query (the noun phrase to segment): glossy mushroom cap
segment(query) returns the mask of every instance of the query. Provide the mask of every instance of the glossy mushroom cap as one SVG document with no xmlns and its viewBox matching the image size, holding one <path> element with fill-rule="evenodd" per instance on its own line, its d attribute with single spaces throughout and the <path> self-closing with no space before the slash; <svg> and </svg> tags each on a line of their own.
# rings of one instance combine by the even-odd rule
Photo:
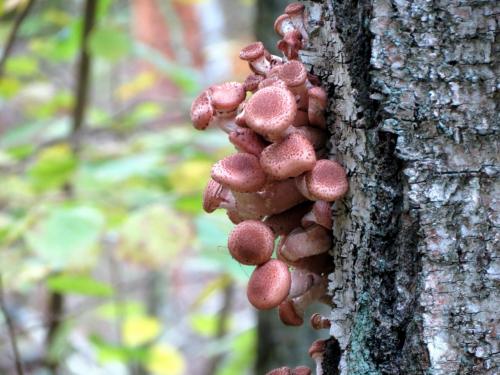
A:
<svg viewBox="0 0 500 375">
<path fill-rule="evenodd" d="M 249 153 L 259 157 L 262 152 L 267 145 L 267 144 L 262 138 L 262 137 L 249 128 L 237 128 L 229 134 L 229 141 L 235 146 L 238 151 Z"/>
<path fill-rule="evenodd" d="M 272 259 L 267 262 L 257 267 L 253 272 L 248 283 L 247 290 L 247 296 L 250 303 L 258 309 L 263 310 L 271 309 L 279 305 L 287 297 L 291 283 L 291 277 L 286 263 L 276 259 Z"/>
<path fill-rule="evenodd" d="M 271 258 L 274 248 L 274 235 L 272 231 L 267 225 L 262 222 L 254 220 L 246 220 L 234 227 L 229 236 L 228 243 L 228 249 L 231 254 L 239 263 L 247 265 L 259 265 L 265 263 Z"/>
<path fill-rule="evenodd" d="M 331 160 L 324 159 L 322 160 L 318 160 L 313 169 L 296 178 L 297 187 L 305 197 L 311 200 L 321 200 L 331 202 L 341 198 L 348 192 L 348 182 L 345 170 L 339 163 Z"/>
<path fill-rule="evenodd" d="M 246 94 L 244 86 L 240 83 L 236 82 L 227 82 L 219 85 L 215 85 L 210 88 L 211 94 L 211 102 L 213 107 L 217 112 L 217 114 L 224 114 L 228 112 L 234 112 L 237 108 L 240 103 L 245 99 Z"/>
<path fill-rule="evenodd" d="M 278 246 L 279 255 L 284 259 L 293 262 L 303 258 L 309 257 L 327 252 L 331 246 L 331 239 L 330 232 L 321 226 L 315 224 L 305 229 L 297 228 L 284 237 Z"/>
<path fill-rule="evenodd" d="M 297 109 L 295 98 L 291 92 L 283 88 L 273 86 L 269 86 L 257 91 L 249 100 L 245 107 L 245 120 L 248 126 L 259 134 L 272 141 L 281 139 L 285 131 L 292 123 L 295 117 Z"/>
<path fill-rule="evenodd" d="M 246 153 L 239 153 L 226 157 L 215 164 L 212 169 L 211 176 L 214 180 L 233 191 L 240 192 L 255 192 L 261 189 L 266 184 L 266 176 L 261 167 L 258 158 L 254 155 Z"/>
<path fill-rule="evenodd" d="M 292 177 L 296 177 L 303 173 L 312 169 L 316 163 L 316 158 L 315 151 L 313 147 L 306 137 L 299 133 L 292 133 L 280 141 L 267 146 L 262 152 L 260 156 L 260 163 L 265 173 L 274 179 L 279 180 L 283 180 Z"/>
<path fill-rule="evenodd" d="M 214 115 L 214 111 L 211 104 L 211 100 L 208 91 L 204 91 L 194 100 L 191 106 L 190 115 L 193 125 L 196 129 L 201 130 L 205 130 L 208 126 Z"/>
</svg>

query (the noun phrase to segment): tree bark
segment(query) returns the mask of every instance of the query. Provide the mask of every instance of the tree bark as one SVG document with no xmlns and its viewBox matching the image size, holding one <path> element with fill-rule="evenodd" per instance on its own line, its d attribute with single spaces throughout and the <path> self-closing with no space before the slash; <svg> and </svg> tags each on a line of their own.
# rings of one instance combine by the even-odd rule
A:
<svg viewBox="0 0 500 375">
<path fill-rule="evenodd" d="M 346 198 L 333 204 L 334 242 L 332 252 L 335 270 L 330 276 L 332 338 L 324 364 L 326 374 L 497 374 L 500 370 L 500 353 L 497 334 L 500 282 L 498 184 L 500 168 L 498 146 L 500 122 L 496 107 L 498 100 L 498 5 L 491 1 L 455 0 L 428 1 L 424 0 L 324 0 L 306 2 L 310 41 L 301 56 L 312 72 L 321 78 L 329 94 L 328 122 L 331 133 L 331 157 L 344 165 L 349 174 L 350 190 Z"/>
</svg>

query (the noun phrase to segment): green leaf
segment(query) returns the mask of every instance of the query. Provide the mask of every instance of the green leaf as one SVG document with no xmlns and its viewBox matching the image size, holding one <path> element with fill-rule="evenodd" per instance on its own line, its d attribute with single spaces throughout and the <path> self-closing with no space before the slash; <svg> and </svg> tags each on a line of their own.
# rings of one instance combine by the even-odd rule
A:
<svg viewBox="0 0 500 375">
<path fill-rule="evenodd" d="M 68 267 L 85 267 L 94 262 L 94 251 L 99 243 L 100 235 L 104 225 L 103 215 L 96 209 L 84 206 L 75 206 L 73 207 L 57 208 L 52 211 L 25 234 L 28 245 L 40 258 L 44 262 L 54 269 L 62 269 Z"/>
<path fill-rule="evenodd" d="M 121 230 L 118 252 L 125 259 L 141 264 L 153 267 L 157 267 L 162 265 L 169 261 L 189 244 L 192 233 L 188 220 L 178 213 L 168 207 L 156 204 L 144 208 L 132 214 L 123 226 Z"/>
<path fill-rule="evenodd" d="M 201 336 L 208 337 L 214 336 L 216 333 L 218 325 L 218 316 L 211 314 L 191 314 L 189 317 L 189 322 L 192 329 Z"/>
<path fill-rule="evenodd" d="M 149 316 L 134 316 L 130 317 L 127 317 L 123 324 L 122 331 L 123 340 L 125 345 L 133 347 L 139 346 L 148 343 L 158 336 L 162 328 L 161 322 L 156 318 Z"/>
<path fill-rule="evenodd" d="M 34 75 L 38 70 L 38 64 L 36 60 L 32 58 L 25 56 L 17 56 L 13 57 L 10 57 L 7 61 L 5 66 L 5 70 L 8 75 L 19 77 L 27 77 Z"/>
<path fill-rule="evenodd" d="M 181 352 L 171 345 L 162 343 L 156 345 L 151 348 L 145 365 L 151 374 L 158 375 L 181 375 L 185 373 L 186 365 L 184 357 Z"/>
<path fill-rule="evenodd" d="M 12 98 L 13 96 L 17 94 L 21 86 L 20 82 L 16 79 L 11 77 L 4 77 L 0 78 L 0 97 L 2 97 L 6 99 Z"/>
<path fill-rule="evenodd" d="M 107 26 L 105 27 L 100 27 L 92 31 L 90 37 L 88 46 L 91 53 L 97 56 L 110 60 L 115 61 L 126 55 L 130 49 L 130 39 L 123 30 L 118 30 Z"/>
<path fill-rule="evenodd" d="M 70 179 L 76 169 L 77 162 L 68 144 L 59 145 L 50 147 L 42 151 L 33 165 L 29 168 L 28 173 L 33 185 L 36 189 L 43 190 L 60 187 Z"/>
<path fill-rule="evenodd" d="M 64 294 L 77 294 L 89 296 L 104 297 L 110 296 L 114 293 L 113 289 L 109 284 L 98 281 L 88 276 L 75 276 L 64 274 L 50 277 L 47 281 L 47 286 L 50 290 Z"/>
</svg>

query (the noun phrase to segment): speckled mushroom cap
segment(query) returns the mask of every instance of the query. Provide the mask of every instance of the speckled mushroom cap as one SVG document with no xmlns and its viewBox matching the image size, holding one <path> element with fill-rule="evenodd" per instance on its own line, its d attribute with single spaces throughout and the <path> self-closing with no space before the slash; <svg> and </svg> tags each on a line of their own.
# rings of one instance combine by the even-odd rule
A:
<svg viewBox="0 0 500 375">
<path fill-rule="evenodd" d="M 282 65 L 279 71 L 279 78 L 285 82 L 288 87 L 294 87 L 302 85 L 306 82 L 307 76 L 307 72 L 304 66 L 300 61 L 296 60 L 292 60 L 287 62 Z"/>
<path fill-rule="evenodd" d="M 214 112 L 211 104 L 211 100 L 208 91 L 206 90 L 199 95 L 193 102 L 191 106 L 190 115 L 193 125 L 196 129 L 201 130 L 206 129 L 210 122 L 213 117 Z"/>
<path fill-rule="evenodd" d="M 322 160 L 318 160 L 312 170 L 309 171 L 297 178 L 297 186 L 302 193 L 312 200 L 321 200 L 331 202 L 341 198 L 348 192 L 348 182 L 345 170 L 339 163 L 331 160 L 324 159 Z"/>
<path fill-rule="evenodd" d="M 238 106 L 245 98 L 246 94 L 243 84 L 236 82 L 226 82 L 221 84 L 212 86 L 210 89 L 211 95 L 211 102 L 214 109 L 218 111 L 234 111 Z"/>
<path fill-rule="evenodd" d="M 266 87 L 274 86 L 279 87 L 283 89 L 288 89 L 288 87 L 284 81 L 280 79 L 276 76 L 271 76 L 267 78 L 258 83 L 258 90 L 260 90 Z"/>
<path fill-rule="evenodd" d="M 257 91 L 259 83 L 265 78 L 261 75 L 252 73 L 253 74 L 248 75 L 245 80 L 243 84 L 244 87 L 246 91 L 250 92 L 254 93 L 253 92 Z"/>
<path fill-rule="evenodd" d="M 262 152 L 267 145 L 267 144 L 262 138 L 262 137 L 249 128 L 238 128 L 229 134 L 229 141 L 235 146 L 238 151 L 249 153 L 259 157 Z"/>
<path fill-rule="evenodd" d="M 272 231 L 267 225 L 260 221 L 254 220 L 247 220 L 240 223 L 234 227 L 229 236 L 228 243 L 228 248 L 230 253 L 239 263 L 247 265 L 259 265 L 265 263 L 271 258 L 274 248 L 274 235 Z"/>
<path fill-rule="evenodd" d="M 292 370 L 288 367 L 279 367 L 281 368 L 274 369 L 266 373 L 265 375 L 292 375 Z"/>
<path fill-rule="evenodd" d="M 316 163 L 316 159 L 315 152 L 313 147 L 306 137 L 299 133 L 291 133 L 282 140 L 266 147 L 262 152 L 260 158 L 260 162 L 264 172 L 274 179 L 279 180 L 297 176 L 313 168 Z"/>
<path fill-rule="evenodd" d="M 287 297 L 291 283 L 291 277 L 286 263 L 276 259 L 272 259 L 267 262 L 257 267 L 253 272 L 249 280 L 247 287 L 247 296 L 250 303 L 258 309 L 263 310 L 271 309 L 279 305 Z"/>
<path fill-rule="evenodd" d="M 283 137 L 283 133 L 292 123 L 295 117 L 297 110 L 296 102 L 294 96 L 289 90 L 274 86 L 270 86 L 257 91 L 249 100 L 245 107 L 245 119 L 248 126 L 258 133 L 270 140 L 277 140 Z"/>
<path fill-rule="evenodd" d="M 291 326 L 301 326 L 303 323 L 303 317 L 296 312 L 292 301 L 287 299 L 280 304 L 278 308 L 279 317 L 282 322 L 286 325 Z"/>
<path fill-rule="evenodd" d="M 258 191 L 263 187 L 266 181 L 266 176 L 261 167 L 258 158 L 254 155 L 244 152 L 228 156 L 219 161 L 212 167 L 211 176 L 214 180 L 233 191 L 246 193 Z"/>
<path fill-rule="evenodd" d="M 241 50 L 239 55 L 240 59 L 247 61 L 252 61 L 257 59 L 265 55 L 265 50 L 264 46 L 262 42 L 255 42 L 248 45 Z"/>
</svg>

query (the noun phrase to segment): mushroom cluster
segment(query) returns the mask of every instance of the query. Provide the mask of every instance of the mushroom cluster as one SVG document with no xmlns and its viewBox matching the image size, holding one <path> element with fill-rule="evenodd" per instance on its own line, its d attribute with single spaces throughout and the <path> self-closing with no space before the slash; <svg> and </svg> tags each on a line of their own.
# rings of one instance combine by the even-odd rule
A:
<svg viewBox="0 0 500 375">
<path fill-rule="evenodd" d="M 314 301 L 328 302 L 326 277 L 332 263 L 328 260 L 332 237 L 331 202 L 340 199 L 349 190 L 345 170 L 338 162 L 326 159 L 327 128 L 324 114 L 328 98 L 317 77 L 309 74 L 299 58 L 299 51 L 308 36 L 304 26 L 304 5 L 297 3 L 286 6 L 285 13 L 276 20 L 274 28 L 282 38 L 278 43 L 278 49 L 283 52 L 283 58 L 270 54 L 259 41 L 241 49 L 240 58 L 248 63 L 251 72 L 243 83 L 229 82 L 211 86 L 200 94 L 194 101 L 191 108 L 191 120 L 198 131 L 217 126 L 226 133 L 237 152 L 219 161 L 213 166 L 210 179 L 204 191 L 203 208 L 208 214 L 217 209 L 225 209 L 229 218 L 235 225 L 228 238 L 228 249 L 233 258 L 242 264 L 255 266 L 247 287 L 247 298 L 254 307 L 263 310 L 277 308 L 281 321 L 287 325 L 297 326 L 303 324 L 306 308 Z M 293 369 L 285 368 L 273 370 L 272 374 L 307 374 L 311 371 L 303 366 Z M 311 319 L 311 325 L 317 329 L 329 327 L 329 321 L 315 313 Z M 318 356 L 316 347 L 314 357 Z"/>
</svg>

